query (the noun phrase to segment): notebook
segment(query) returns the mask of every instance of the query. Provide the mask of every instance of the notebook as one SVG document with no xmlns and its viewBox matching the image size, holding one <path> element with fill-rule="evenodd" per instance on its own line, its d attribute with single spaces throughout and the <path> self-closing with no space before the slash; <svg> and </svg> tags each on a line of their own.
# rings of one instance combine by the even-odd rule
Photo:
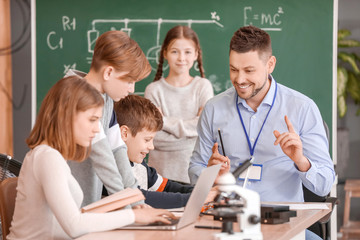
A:
<svg viewBox="0 0 360 240">
<path fill-rule="evenodd" d="M 221 165 L 219 164 L 209 167 L 205 168 L 200 175 L 193 190 L 187 203 L 183 214 L 181 218 L 177 219 L 170 224 L 154 223 L 146 225 L 134 224 L 125 226 L 119 229 L 131 229 L 154 230 L 177 230 L 195 222 L 200 213 L 207 196 L 211 189 L 220 169 Z"/>
<path fill-rule="evenodd" d="M 131 188 L 127 188 L 123 190 L 105 197 L 100 200 L 83 207 L 81 210 L 82 213 L 86 212 L 97 213 L 103 213 L 112 211 L 123 208 L 124 207 L 135 202 L 142 200 L 146 199 L 145 198 L 141 191 L 137 188 L 133 189 Z"/>
</svg>

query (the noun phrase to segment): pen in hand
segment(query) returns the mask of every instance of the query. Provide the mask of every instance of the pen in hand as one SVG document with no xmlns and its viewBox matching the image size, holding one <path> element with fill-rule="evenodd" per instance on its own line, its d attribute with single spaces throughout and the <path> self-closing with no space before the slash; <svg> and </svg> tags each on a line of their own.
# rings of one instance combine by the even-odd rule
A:
<svg viewBox="0 0 360 240">
<path fill-rule="evenodd" d="M 222 149 L 223 155 L 226 156 L 226 155 L 223 143 L 221 133 L 220 128 L 218 128 L 218 132 L 219 136 Z"/>
<path fill-rule="evenodd" d="M 223 143 L 221 133 L 220 128 L 218 128 L 218 132 L 220 140 L 222 151 L 224 156 L 226 157 L 226 155 Z M 227 165 L 228 165 L 228 162 L 224 163 Z"/>
</svg>

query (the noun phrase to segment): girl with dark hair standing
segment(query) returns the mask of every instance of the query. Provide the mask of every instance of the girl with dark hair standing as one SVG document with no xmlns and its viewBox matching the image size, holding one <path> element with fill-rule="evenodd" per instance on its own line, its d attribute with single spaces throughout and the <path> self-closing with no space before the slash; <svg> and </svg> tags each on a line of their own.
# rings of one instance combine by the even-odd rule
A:
<svg viewBox="0 0 360 240">
<path fill-rule="evenodd" d="M 202 110 L 207 100 L 213 97 L 213 89 L 210 81 L 205 78 L 202 59 L 202 52 L 197 34 L 190 27 L 178 25 L 169 30 L 164 40 L 160 54 L 158 67 L 154 82 L 148 85 L 145 91 L 145 97 L 149 99 L 159 108 L 163 115 L 164 124 L 163 128 L 156 136 L 154 140 L 154 150 L 149 153 L 149 165 L 157 169 L 160 174 L 169 179 L 185 183 L 189 183 L 188 170 L 189 160 L 194 147 L 197 136 L 196 126 Z M 200 76 L 191 76 L 190 71 L 196 60 Z M 169 66 L 169 73 L 165 78 L 163 75 L 163 70 L 164 58 Z"/>
</svg>

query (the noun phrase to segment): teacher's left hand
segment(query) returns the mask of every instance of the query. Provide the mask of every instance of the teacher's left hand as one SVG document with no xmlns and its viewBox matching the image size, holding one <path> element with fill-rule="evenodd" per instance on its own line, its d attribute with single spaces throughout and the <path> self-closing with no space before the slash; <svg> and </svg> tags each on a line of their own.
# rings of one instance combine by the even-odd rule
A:
<svg viewBox="0 0 360 240">
<path fill-rule="evenodd" d="M 276 138 L 274 145 L 280 144 L 280 146 L 283 152 L 291 159 L 292 159 L 299 169 L 301 171 L 307 171 L 311 166 L 311 165 L 308 159 L 303 155 L 303 151 L 302 142 L 299 135 L 296 133 L 294 128 L 292 124 L 286 115 L 285 116 L 285 121 L 289 132 L 285 132 L 281 134 L 276 129 L 273 133 Z"/>
</svg>

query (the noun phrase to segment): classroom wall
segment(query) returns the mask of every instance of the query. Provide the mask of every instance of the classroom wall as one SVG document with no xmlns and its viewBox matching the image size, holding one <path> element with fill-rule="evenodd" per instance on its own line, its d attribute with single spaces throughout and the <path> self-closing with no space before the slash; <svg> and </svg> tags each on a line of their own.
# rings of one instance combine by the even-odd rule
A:
<svg viewBox="0 0 360 240">
<path fill-rule="evenodd" d="M 343 153 L 339 152 L 339 146 L 338 149 L 338 166 L 339 182 L 337 188 L 338 197 L 340 201 L 338 208 L 338 230 L 343 223 L 343 213 L 344 205 L 343 207 L 344 197 L 344 185 L 345 179 L 352 178 L 360 179 L 360 116 L 356 116 L 356 112 L 360 105 L 356 105 L 348 98 L 348 111 L 346 115 L 343 119 L 338 119 L 338 128 L 345 128 L 348 130 L 349 152 L 348 157 Z M 351 30 L 352 33 L 351 38 L 360 41 L 360 0 L 339 0 L 338 25 L 339 29 L 345 28 Z M 360 199 L 358 198 L 351 202 L 351 211 L 350 218 L 360 220 Z M 360 56 L 360 47 L 354 49 Z"/>
<path fill-rule="evenodd" d="M 12 32 L 11 37 L 13 41 L 19 40 L 16 46 L 17 51 L 12 55 L 12 66 L 13 74 L 12 72 L 13 82 L 13 127 L 14 131 L 13 135 L 14 143 L 14 158 L 20 161 L 22 161 L 28 149 L 25 141 L 31 129 L 31 58 L 30 23 L 29 19 L 30 15 L 30 0 L 26 0 L 24 1 L 15 0 L 10 1 L 11 15 L 11 30 Z M 29 23 L 27 27 L 24 33 L 24 26 Z M 28 6 L 24 3 L 28 1 Z"/>
</svg>

